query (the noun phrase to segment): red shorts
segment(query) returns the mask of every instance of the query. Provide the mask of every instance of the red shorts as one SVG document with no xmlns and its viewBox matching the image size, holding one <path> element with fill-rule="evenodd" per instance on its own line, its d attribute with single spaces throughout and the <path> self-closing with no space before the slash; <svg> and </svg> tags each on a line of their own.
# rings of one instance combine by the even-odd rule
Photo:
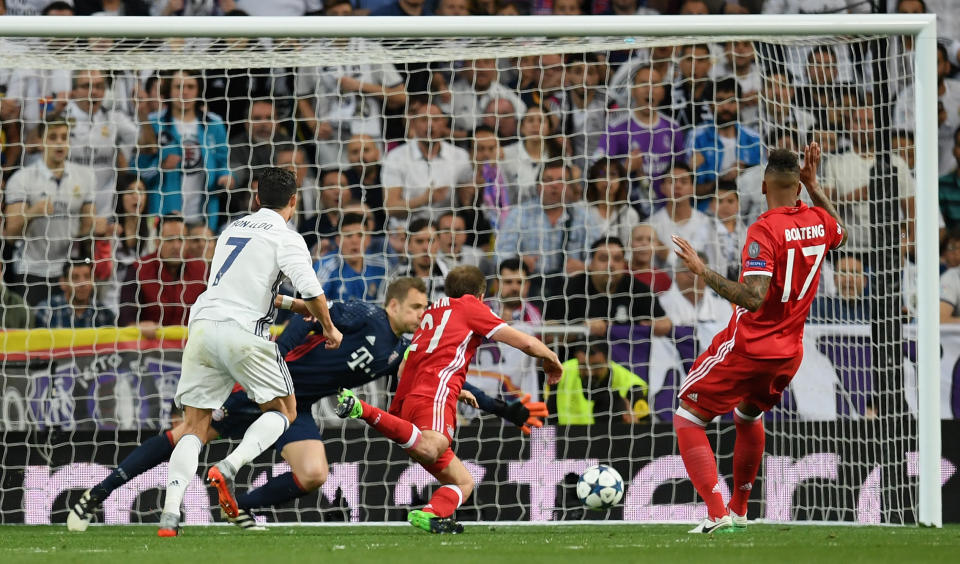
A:
<svg viewBox="0 0 960 564">
<path fill-rule="evenodd" d="M 432 398 L 406 395 L 402 397 L 397 395 L 390 405 L 389 413 L 408 421 L 421 430 L 432 430 L 443 434 L 448 440 L 452 446 L 456 424 L 457 402 L 456 398 L 440 404 Z M 434 464 L 424 466 L 431 474 L 435 474 L 448 466 L 454 457 L 453 450 L 449 446 Z"/>
<path fill-rule="evenodd" d="M 743 400 L 765 411 L 778 404 L 783 390 L 787 387 L 799 368 L 802 358 L 802 353 L 795 357 L 771 359 L 761 359 L 744 356 L 731 350 L 716 339 L 707 351 L 700 355 L 681 386 L 678 397 L 702 412 L 713 417 L 728 413 Z"/>
</svg>

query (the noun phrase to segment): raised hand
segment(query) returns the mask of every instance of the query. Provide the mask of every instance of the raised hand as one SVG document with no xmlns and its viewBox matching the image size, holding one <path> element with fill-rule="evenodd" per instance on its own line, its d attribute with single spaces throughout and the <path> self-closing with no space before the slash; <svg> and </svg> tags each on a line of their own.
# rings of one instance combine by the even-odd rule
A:
<svg viewBox="0 0 960 564">
<path fill-rule="evenodd" d="M 821 158 L 821 148 L 817 142 L 812 142 L 804 148 L 804 155 L 803 164 L 800 170 L 800 180 L 809 192 L 811 187 L 816 185 L 817 181 L 817 172 Z"/>
<path fill-rule="evenodd" d="M 672 238 L 673 243 L 678 247 L 675 251 L 678 257 L 682 259 L 690 271 L 701 277 L 706 269 L 706 267 L 700 257 L 690 244 L 684 239 L 674 234 Z"/>
</svg>

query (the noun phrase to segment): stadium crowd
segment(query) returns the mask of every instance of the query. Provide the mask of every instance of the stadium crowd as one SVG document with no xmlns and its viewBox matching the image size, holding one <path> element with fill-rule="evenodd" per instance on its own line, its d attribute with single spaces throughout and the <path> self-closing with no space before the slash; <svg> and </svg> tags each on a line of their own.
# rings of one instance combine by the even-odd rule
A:
<svg viewBox="0 0 960 564">
<path fill-rule="evenodd" d="M 423 278 L 431 300 L 444 296 L 443 279 L 452 266 L 477 265 L 489 276 L 489 306 L 504 319 L 538 331 L 544 325 L 585 327 L 584 334 L 566 338 L 569 370 L 556 389 L 580 388 L 599 414 L 637 421 L 649 416 L 644 381 L 611 360 L 607 343 L 613 325 L 648 327 L 650 336 L 671 336 L 676 326 L 716 330 L 728 321 L 732 307 L 679 264 L 668 243 L 675 232 L 690 241 L 713 269 L 736 279 L 747 226 L 765 210 L 759 184 L 767 147 L 800 148 L 814 140 L 825 150 L 822 182 L 852 230 L 846 250 L 828 258 L 811 323 L 867 323 L 871 316 L 872 257 L 870 187 L 878 152 L 886 151 L 899 196 L 904 317 L 915 315 L 913 247 L 913 96 L 910 40 L 894 37 L 881 57 L 877 41 L 784 49 L 763 42 L 697 43 L 619 51 L 430 63 L 378 63 L 281 68 L 150 71 L 0 69 L 3 234 L 2 329 L 138 326 L 148 340 L 163 326 L 186 325 L 192 301 L 203 291 L 219 230 L 254 207 L 259 172 L 270 165 L 291 169 L 301 187 L 299 209 L 289 226 L 303 234 L 313 253 L 318 276 L 329 299 L 380 302 L 389 280 L 400 275 Z M 960 323 L 960 18 L 947 0 L 854 1 L 850 0 L 475 0 L 74 0 L 5 0 L 5 15 L 320 16 L 826 13 L 888 11 L 938 13 L 939 193 L 941 216 L 941 323 Z M 582 402 L 561 415 L 561 423 L 593 422 Z M 205 47 L 216 54 L 237 45 L 215 41 Z M 353 38 L 350 47 L 361 51 L 371 40 Z"/>
</svg>

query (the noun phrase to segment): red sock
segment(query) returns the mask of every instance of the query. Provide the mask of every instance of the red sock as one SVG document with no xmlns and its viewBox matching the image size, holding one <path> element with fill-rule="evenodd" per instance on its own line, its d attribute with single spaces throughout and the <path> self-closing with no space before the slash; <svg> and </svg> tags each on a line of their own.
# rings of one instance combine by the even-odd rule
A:
<svg viewBox="0 0 960 564">
<path fill-rule="evenodd" d="M 411 448 L 420 440 L 421 431 L 410 422 L 390 414 L 378 408 L 372 406 L 359 399 L 363 409 L 361 418 L 385 437 L 399 444 L 402 448 L 407 449 Z"/>
<path fill-rule="evenodd" d="M 422 510 L 444 518 L 450 517 L 463 501 L 462 493 L 459 487 L 455 485 L 444 485 L 436 490 L 426 506 Z"/>
<path fill-rule="evenodd" d="M 689 478 L 700 495 L 707 504 L 709 517 L 713 519 L 719 518 L 727 514 L 720 491 L 716 466 L 716 462 L 712 448 L 706 435 L 705 428 L 675 413 L 673 420 L 679 450 Z"/>
<path fill-rule="evenodd" d="M 734 488 L 729 505 L 730 509 L 739 515 L 745 515 L 750 494 L 761 463 L 764 451 L 765 435 L 762 419 L 750 420 L 742 419 L 736 411 L 734 418 L 736 430 L 736 438 L 734 450 L 733 465 Z"/>
</svg>

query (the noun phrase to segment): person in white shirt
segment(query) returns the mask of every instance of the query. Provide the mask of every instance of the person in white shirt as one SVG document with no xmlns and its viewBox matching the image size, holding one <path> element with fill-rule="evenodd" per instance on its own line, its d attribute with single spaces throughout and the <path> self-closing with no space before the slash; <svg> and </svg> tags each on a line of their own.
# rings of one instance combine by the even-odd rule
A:
<svg viewBox="0 0 960 564">
<path fill-rule="evenodd" d="M 871 222 L 869 200 L 870 196 L 869 189 L 876 160 L 874 147 L 875 129 L 873 108 L 862 107 L 852 110 L 847 116 L 847 129 L 850 133 L 853 150 L 833 157 L 825 163 L 822 183 L 829 198 L 838 204 L 838 211 L 843 217 L 849 230 L 849 237 L 845 248 L 850 253 L 868 253 L 872 247 L 870 235 Z M 909 165 L 898 155 L 890 154 L 890 165 L 894 168 L 900 199 L 901 217 L 892 220 L 903 219 L 909 224 L 909 232 L 913 234 L 914 200 L 915 188 Z"/>
<path fill-rule="evenodd" d="M 660 241 L 670 241 L 675 234 L 690 242 L 694 249 L 705 253 L 715 264 L 716 248 L 716 230 L 714 218 L 698 210 L 693 204 L 693 175 L 689 166 L 682 162 L 676 160 L 672 165 L 663 185 L 664 193 L 667 197 L 666 205 L 650 217 L 648 221 L 653 227 Z M 672 268 L 677 262 L 676 254 L 667 246 L 662 246 L 655 252 L 659 263 Z"/>
<path fill-rule="evenodd" d="M 317 141 L 316 164 L 321 167 L 344 167 L 348 162 L 346 150 L 347 143 L 353 135 L 360 134 L 368 135 L 377 140 L 384 138 L 383 108 L 396 109 L 403 108 L 407 101 L 403 79 L 391 63 L 338 65 L 298 68 L 295 86 L 298 110 Z M 350 51 L 363 52 L 371 49 L 370 41 L 360 38 L 350 38 L 346 46 Z"/>
<path fill-rule="evenodd" d="M 43 150 L 43 158 L 21 169 L 11 177 L 5 188 L 6 207 L 3 233 L 6 238 L 21 240 L 14 266 L 22 284 L 19 291 L 30 306 L 50 297 L 49 293 L 59 293 L 59 278 L 64 264 L 69 258 L 74 240 L 93 236 L 95 176 L 91 168 L 67 161 L 70 127 L 67 121 L 57 120 L 42 124 L 40 131 Z"/>
<path fill-rule="evenodd" d="M 940 323 L 949 324 L 953 324 L 960 323 L 960 267 L 955 267 L 949 269 L 940 276 Z"/>
<path fill-rule="evenodd" d="M 182 370 L 175 397 L 176 404 L 183 407 L 186 430 L 171 454 L 166 495 L 158 536 L 173 537 L 179 534 L 180 508 L 186 488 L 196 472 L 200 450 L 207 437 L 213 410 L 222 406 L 236 383 L 242 385 L 250 398 L 260 405 L 263 413 L 247 430 L 241 443 L 225 459 L 207 471 L 208 483 L 217 489 L 221 506 L 228 516 L 237 517 L 238 509 L 233 492 L 233 480 L 238 469 L 259 455 L 283 433 L 296 416 L 296 406 L 290 374 L 276 344 L 270 341 L 269 329 L 275 317 L 276 307 L 314 316 L 322 327 L 328 349 L 338 348 L 342 334 L 332 323 L 323 290 L 312 269 L 310 256 L 302 237 L 285 225 L 297 207 L 297 186 L 293 173 L 271 167 L 261 176 L 256 197 L 260 210 L 228 225 L 218 239 L 207 288 L 191 308 L 188 341 L 183 353 Z M 284 276 L 289 277 L 304 299 L 278 298 L 277 291 Z"/>
<path fill-rule="evenodd" d="M 479 59 L 468 63 L 458 74 L 451 87 L 450 113 L 452 117 L 452 126 L 455 138 L 467 138 L 482 121 L 486 107 L 493 100 L 504 99 L 510 102 L 517 116 L 523 115 L 526 111 L 526 106 L 517 94 L 497 81 L 498 73 L 496 59 Z"/>
<path fill-rule="evenodd" d="M 520 122 L 520 141 L 503 147 L 502 169 L 505 179 L 517 195 L 516 205 L 537 197 L 537 183 L 542 163 L 552 158 L 560 157 L 562 151 L 556 142 L 556 137 L 551 135 L 550 122 L 539 107 L 530 107 Z"/>
<path fill-rule="evenodd" d="M 733 312 L 731 304 L 708 287 L 703 279 L 694 275 L 681 263 L 674 268 L 674 282 L 668 291 L 658 296 L 661 305 L 674 326 L 691 326 L 696 328 L 697 338 L 702 350 L 706 350 L 717 333 L 726 327 Z M 706 255 L 699 253 L 702 260 L 707 261 Z"/>
<path fill-rule="evenodd" d="M 472 162 L 467 151 L 443 140 L 448 130 L 447 118 L 436 104 L 427 104 L 415 109 L 409 119 L 409 128 L 412 139 L 389 152 L 384 159 L 382 170 L 382 181 L 385 191 L 385 206 L 387 214 L 392 217 L 403 218 L 409 216 L 434 220 L 445 210 L 455 206 L 455 192 L 459 180 L 472 177 Z"/>
<path fill-rule="evenodd" d="M 132 120 L 122 112 L 105 110 L 102 105 L 107 86 L 107 77 L 98 70 L 74 71 L 70 96 L 63 116 L 71 122 L 69 161 L 92 167 L 96 176 L 95 204 L 99 216 L 104 218 L 112 216 L 116 206 L 116 171 L 128 168 L 130 151 L 137 140 L 138 130 Z"/>
</svg>

